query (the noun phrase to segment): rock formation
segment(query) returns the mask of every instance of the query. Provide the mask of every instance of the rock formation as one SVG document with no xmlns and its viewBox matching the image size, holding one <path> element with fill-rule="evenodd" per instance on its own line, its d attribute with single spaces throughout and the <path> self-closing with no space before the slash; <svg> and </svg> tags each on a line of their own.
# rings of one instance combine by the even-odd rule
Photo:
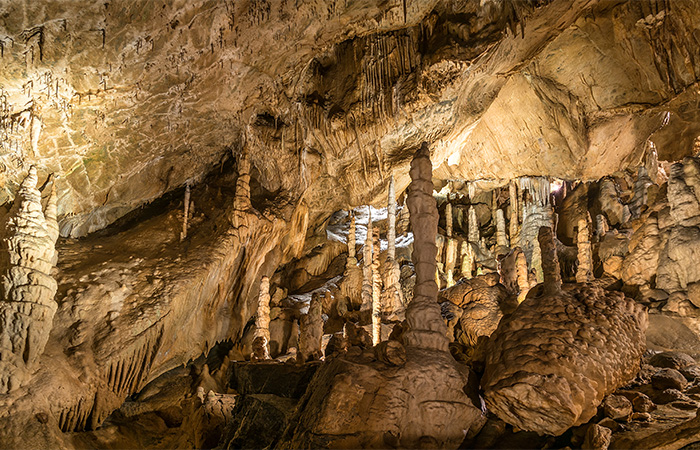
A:
<svg viewBox="0 0 700 450">
<path fill-rule="evenodd" d="M 254 339 L 254 347 L 257 340 L 259 344 L 256 346 L 259 351 L 253 354 L 252 359 L 263 360 L 270 359 L 270 350 L 269 346 L 270 338 L 270 295 L 269 291 L 270 283 L 268 276 L 262 276 L 260 284 L 260 289 L 257 306 Z"/>
<path fill-rule="evenodd" d="M 351 210 L 349 214 L 350 220 L 347 242 L 347 246 L 348 256 L 346 260 L 345 270 L 343 274 L 343 281 L 341 284 L 341 291 L 344 296 L 350 299 L 350 303 L 361 305 L 363 300 L 362 295 L 363 275 L 363 271 L 359 266 L 356 256 L 356 231 L 355 216 Z"/>
<path fill-rule="evenodd" d="M 372 339 L 373 345 L 377 345 L 381 340 L 381 327 L 383 307 L 382 300 L 382 282 L 380 274 L 379 265 L 380 242 L 379 235 L 379 229 L 374 229 L 371 243 L 373 248 L 372 256 L 371 269 L 372 277 L 371 281 L 372 329 Z"/>
<path fill-rule="evenodd" d="M 473 275 L 474 257 L 474 253 L 472 244 L 465 240 L 462 242 L 460 251 L 461 257 L 460 270 L 463 278 L 470 279 Z"/>
<path fill-rule="evenodd" d="M 503 420 L 521 429 L 559 436 L 571 427 L 587 422 L 596 414 L 597 408 L 605 396 L 635 377 L 645 345 L 644 336 L 647 325 L 647 313 L 642 307 L 618 292 L 606 291 L 596 286 L 586 285 L 567 286 L 562 290 L 558 265 L 556 261 L 551 229 L 543 228 L 540 233 L 545 277 L 544 288 L 535 295 L 530 294 L 510 316 L 503 319 L 488 344 L 485 370 L 482 383 L 488 408 Z"/>
<path fill-rule="evenodd" d="M 519 206 L 517 189 L 517 185 L 514 179 L 509 184 L 510 213 L 509 232 L 510 230 L 510 239 L 514 241 L 515 240 L 519 230 L 518 213 L 519 215 Z"/>
<path fill-rule="evenodd" d="M 591 282 L 593 278 L 593 267 L 592 254 L 589 230 L 589 221 L 583 218 L 578 220 L 578 235 L 577 239 L 578 259 L 578 265 L 576 275 L 576 281 L 579 283 Z"/>
<path fill-rule="evenodd" d="M 189 213 L 190 215 L 190 185 L 186 184 L 184 196 L 183 221 L 182 226 L 182 230 L 180 236 L 180 241 L 185 240 L 187 236 Z"/>
<path fill-rule="evenodd" d="M 317 292 L 312 296 L 307 313 L 301 316 L 299 323 L 299 346 L 297 356 L 297 362 L 304 362 L 318 360 L 323 356 L 322 347 L 323 329 L 322 306 L 321 297 Z"/>
<path fill-rule="evenodd" d="M 381 302 L 383 309 L 389 317 L 396 319 L 403 319 L 404 307 L 404 302 L 400 283 L 401 271 L 398 261 L 396 259 L 396 209 L 395 186 L 394 178 L 392 174 L 390 181 L 387 212 L 388 218 L 387 245 L 387 252 L 386 256 L 383 282 L 384 288 L 381 295 Z"/>
<path fill-rule="evenodd" d="M 366 230 L 366 238 L 363 246 L 362 289 L 361 293 L 362 297 L 362 301 L 361 310 L 372 309 L 373 291 L 373 265 L 372 267 L 374 249 L 373 238 L 373 230 L 371 212 L 371 208 L 368 208 L 368 222 Z"/>
<path fill-rule="evenodd" d="M 42 212 L 41 195 L 37 188 L 37 170 L 33 165 L 21 185 L 11 208 L 1 224 L 0 272 L 0 395 L 17 389 L 31 376 L 48 340 L 57 306 L 54 296 L 58 285 L 51 274 L 56 261 L 55 243 L 58 236 L 56 220 L 56 194 L 52 188 L 46 209 Z"/>
</svg>

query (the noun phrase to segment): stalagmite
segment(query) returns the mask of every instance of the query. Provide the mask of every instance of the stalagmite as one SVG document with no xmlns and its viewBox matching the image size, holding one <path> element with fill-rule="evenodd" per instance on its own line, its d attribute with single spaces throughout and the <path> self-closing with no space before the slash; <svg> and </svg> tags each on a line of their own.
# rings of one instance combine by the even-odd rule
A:
<svg viewBox="0 0 700 450">
<path fill-rule="evenodd" d="M 403 294 L 400 283 L 400 278 L 401 274 L 400 267 L 396 258 L 396 205 L 394 179 L 392 174 L 390 181 L 388 199 L 388 208 L 387 255 L 385 263 L 384 280 L 384 289 L 382 293 L 381 304 L 388 317 L 394 319 L 403 320 L 404 314 Z"/>
<path fill-rule="evenodd" d="M 50 274 L 56 260 L 55 246 L 58 227 L 56 223 L 56 196 L 53 188 L 49 198 L 45 216 L 41 206 L 41 195 L 37 188 L 37 171 L 33 165 L 19 188 L 13 205 L 5 217 L 1 230 L 2 236 L 0 251 L 0 393 L 7 393 L 17 388 L 29 378 L 36 363 L 43 352 L 51 330 L 53 317 L 58 307 L 54 299 L 58 284 Z"/>
<path fill-rule="evenodd" d="M 414 347 L 447 351 L 448 343 L 446 336 L 446 326 L 441 316 L 441 312 L 436 300 L 438 288 L 434 279 L 436 268 L 436 252 L 435 237 L 437 233 L 438 215 L 435 199 L 433 198 L 432 167 L 428 145 L 424 143 L 413 158 L 410 172 L 412 181 L 407 202 L 411 213 L 411 223 L 414 234 L 414 243 L 413 260 L 416 273 L 416 283 L 414 289 L 414 297 L 407 307 L 406 316 L 408 329 L 404 336 L 405 343 L 410 347 Z"/>
<path fill-rule="evenodd" d="M 270 343 L 270 332 L 269 328 L 270 322 L 270 295 L 269 291 L 270 283 L 268 276 L 263 276 L 260 283 L 260 290 L 258 298 L 258 303 L 255 323 L 256 327 L 254 335 L 254 347 L 259 351 L 252 355 L 251 359 L 265 360 L 270 358 L 269 341 Z M 258 342 L 257 346 L 255 345 L 256 339 Z"/>
<path fill-rule="evenodd" d="M 373 248 L 372 239 L 373 231 L 371 213 L 370 207 L 368 207 L 368 222 L 365 241 L 363 248 L 363 265 L 362 272 L 363 278 L 361 295 L 362 297 L 362 304 L 361 309 L 364 310 L 372 308 L 373 271 L 372 273 Z"/>
<path fill-rule="evenodd" d="M 445 210 L 446 235 L 448 238 L 452 237 L 453 227 L 453 222 L 452 207 L 451 203 L 448 202 L 446 205 Z"/>
<path fill-rule="evenodd" d="M 190 187 L 189 183 L 185 186 L 184 200 L 183 223 L 183 227 L 182 231 L 180 235 L 180 240 L 183 241 L 187 237 L 188 221 L 189 214 L 190 198 Z"/>
<path fill-rule="evenodd" d="M 609 230 L 609 227 L 606 219 L 604 215 L 598 214 L 596 217 L 596 232 L 598 240 L 602 240 L 602 238 L 606 235 Z"/>
<path fill-rule="evenodd" d="M 506 231 L 504 212 L 501 208 L 496 211 L 496 233 L 497 247 L 504 248 L 508 248 L 509 245 L 508 238 Z"/>
<path fill-rule="evenodd" d="M 453 286 L 455 283 L 454 276 L 454 272 L 456 263 L 457 255 L 457 240 L 453 238 L 447 237 L 447 243 L 445 247 L 445 266 L 446 286 L 449 287 Z"/>
<path fill-rule="evenodd" d="M 472 278 L 473 274 L 474 256 L 472 246 L 467 240 L 462 241 L 460 253 L 461 253 L 461 273 L 463 278 L 470 279 Z"/>
<path fill-rule="evenodd" d="M 377 345 L 381 340 L 382 298 L 381 293 L 382 287 L 382 283 L 379 270 L 379 258 L 380 248 L 379 229 L 375 229 L 373 235 L 372 243 L 373 247 L 372 262 L 371 266 L 372 272 L 372 333 L 373 345 Z"/>
<path fill-rule="evenodd" d="M 517 283 L 519 290 L 517 298 L 518 303 L 522 303 L 525 299 L 530 289 L 529 275 L 528 270 L 527 261 L 524 253 L 519 248 L 516 259 L 516 269 Z"/>
<path fill-rule="evenodd" d="M 593 280 L 593 269 L 592 252 L 588 226 L 588 221 L 582 218 L 578 220 L 578 235 L 577 239 L 578 259 L 578 266 L 576 276 L 576 281 L 580 283 L 589 282 Z"/>
<path fill-rule="evenodd" d="M 312 296 L 307 314 L 302 315 L 299 322 L 299 347 L 297 355 L 297 362 L 303 363 L 308 361 L 319 360 L 323 355 L 322 350 L 323 326 L 324 324 L 322 316 L 322 302 L 320 294 L 314 293 Z"/>
<path fill-rule="evenodd" d="M 347 243 L 348 256 L 342 282 L 340 286 L 342 294 L 346 297 L 350 299 L 351 303 L 362 303 L 362 292 L 363 274 L 356 257 L 356 230 L 355 217 L 352 211 L 349 212 L 350 222 Z"/>
<path fill-rule="evenodd" d="M 436 256 L 436 263 L 435 280 L 439 289 L 441 285 L 441 276 L 444 272 L 443 256 L 443 252 L 445 245 L 445 238 L 441 235 L 436 235 L 436 239 L 435 243 L 437 251 Z"/>
<path fill-rule="evenodd" d="M 538 234 L 538 239 L 542 260 L 543 279 L 545 290 L 548 294 L 552 294 L 561 290 L 562 282 L 559 262 L 556 250 L 552 228 L 548 227 L 540 227 Z"/>
<path fill-rule="evenodd" d="M 468 241 L 476 245 L 480 245 L 480 234 L 478 218 L 476 214 L 476 209 L 470 205 L 468 215 L 469 213 L 468 222 L 469 227 L 468 232 Z"/>
</svg>

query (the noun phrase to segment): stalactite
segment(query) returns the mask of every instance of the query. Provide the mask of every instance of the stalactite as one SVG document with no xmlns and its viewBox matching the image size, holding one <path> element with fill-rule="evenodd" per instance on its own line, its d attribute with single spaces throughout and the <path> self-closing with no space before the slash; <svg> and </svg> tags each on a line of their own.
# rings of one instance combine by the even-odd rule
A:
<svg viewBox="0 0 700 450">
<path fill-rule="evenodd" d="M 437 285 L 434 280 L 437 249 L 435 243 L 439 218 L 435 201 L 433 197 L 432 168 L 428 144 L 424 142 L 413 158 L 410 171 L 412 181 L 410 186 L 408 204 L 411 214 L 411 223 L 414 234 L 414 243 L 413 260 L 416 273 L 416 281 L 413 300 L 409 304 L 406 311 L 407 330 L 403 337 L 406 346 L 447 351 L 448 343 L 446 336 L 446 328 L 437 301 Z"/>
<path fill-rule="evenodd" d="M 576 276 L 576 281 L 579 283 L 585 283 L 593 280 L 593 266 L 591 244 L 589 235 L 588 220 L 581 218 L 578 222 L 577 251 L 578 249 L 578 266 Z"/>
<path fill-rule="evenodd" d="M 472 278 L 473 274 L 474 256 L 472 248 L 472 244 L 465 240 L 466 241 L 462 241 L 460 253 L 461 253 L 461 273 L 463 278 L 470 279 Z"/>
<path fill-rule="evenodd" d="M 373 251 L 371 268 L 372 272 L 372 340 L 375 347 L 381 340 L 381 324 L 382 314 L 381 289 L 382 291 L 381 279 L 379 269 L 379 258 L 380 248 L 379 229 L 375 229 L 373 233 L 372 240 Z"/>
<path fill-rule="evenodd" d="M 516 275 L 517 283 L 519 290 L 517 298 L 518 303 L 522 303 L 525 299 L 530 289 L 529 273 L 528 270 L 527 261 L 524 252 L 518 248 L 518 252 L 516 258 Z"/>
<path fill-rule="evenodd" d="M 190 187 L 189 183 L 185 186 L 184 200 L 183 223 L 182 227 L 182 231 L 180 235 L 180 240 L 182 241 L 187 238 L 188 223 L 190 200 Z"/>
<path fill-rule="evenodd" d="M 17 388 L 31 376 L 31 372 L 43 352 L 48 339 L 57 305 L 54 298 L 57 288 L 57 284 L 51 273 L 56 260 L 55 246 L 57 235 L 55 190 L 50 196 L 45 214 L 42 210 L 40 192 L 36 187 L 38 179 L 36 167 L 31 166 L 27 176 L 21 183 L 13 204 L 3 221 L 0 248 L 0 334 L 0 393 L 7 393 Z"/>
<path fill-rule="evenodd" d="M 270 334 L 269 326 L 270 324 L 270 295 L 269 291 L 270 283 L 268 276 L 262 276 L 260 284 L 260 290 L 258 298 L 255 326 L 256 326 L 253 343 L 254 352 L 250 359 L 261 360 L 265 360 L 270 359 L 270 348 L 269 350 Z"/>
</svg>

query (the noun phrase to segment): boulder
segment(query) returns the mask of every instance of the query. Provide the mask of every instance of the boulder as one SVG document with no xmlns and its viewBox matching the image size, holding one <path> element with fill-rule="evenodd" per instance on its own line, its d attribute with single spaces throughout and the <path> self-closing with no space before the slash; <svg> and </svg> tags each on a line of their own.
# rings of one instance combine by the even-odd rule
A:
<svg viewBox="0 0 700 450">
<path fill-rule="evenodd" d="M 656 390 L 675 389 L 682 391 L 687 386 L 687 380 L 680 372 L 674 369 L 664 368 L 656 372 L 651 379 L 652 385 Z"/>
<path fill-rule="evenodd" d="M 465 366 L 457 364 L 447 352 L 437 352 L 409 347 L 404 367 L 390 366 L 380 362 L 363 363 L 337 358 L 321 367 L 301 401 L 299 410 L 285 432 L 279 448 L 388 448 L 393 447 L 416 448 L 427 445 L 437 448 L 458 448 L 471 428 L 482 426 L 482 413 L 479 407 L 475 375 Z"/>
<path fill-rule="evenodd" d="M 570 428 L 587 422 L 596 414 L 598 406 L 606 395 L 633 379 L 638 372 L 641 357 L 645 349 L 646 312 L 642 307 L 618 292 L 609 292 L 599 287 L 590 285 L 574 285 L 563 290 L 548 293 L 546 289 L 531 291 L 527 299 L 509 316 L 503 319 L 489 341 L 484 375 L 481 382 L 488 409 L 506 422 L 521 429 L 559 436 Z"/>
</svg>

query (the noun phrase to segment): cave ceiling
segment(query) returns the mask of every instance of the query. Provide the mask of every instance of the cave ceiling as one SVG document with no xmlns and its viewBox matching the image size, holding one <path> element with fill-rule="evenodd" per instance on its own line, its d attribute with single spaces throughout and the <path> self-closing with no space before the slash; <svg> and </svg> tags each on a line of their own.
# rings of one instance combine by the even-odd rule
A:
<svg viewBox="0 0 700 450">
<path fill-rule="evenodd" d="M 260 190 L 289 204 L 305 203 L 316 217 L 344 207 L 378 201 L 385 194 L 390 174 L 395 172 L 399 191 L 408 185 L 407 163 L 422 141 L 431 142 L 436 178 L 502 182 L 525 174 L 591 180 L 638 164 L 652 146 L 662 159 L 677 159 L 691 153 L 698 133 L 700 8 L 692 1 L 535 0 L 531 1 L 346 0 L 128 1 L 0 1 L 0 204 L 12 199 L 29 165 L 37 165 L 41 184 L 52 173 L 58 182 L 60 234 L 75 237 L 103 228 L 123 215 L 187 183 L 197 183 L 223 161 L 246 150 L 251 156 L 253 178 Z"/>
</svg>

